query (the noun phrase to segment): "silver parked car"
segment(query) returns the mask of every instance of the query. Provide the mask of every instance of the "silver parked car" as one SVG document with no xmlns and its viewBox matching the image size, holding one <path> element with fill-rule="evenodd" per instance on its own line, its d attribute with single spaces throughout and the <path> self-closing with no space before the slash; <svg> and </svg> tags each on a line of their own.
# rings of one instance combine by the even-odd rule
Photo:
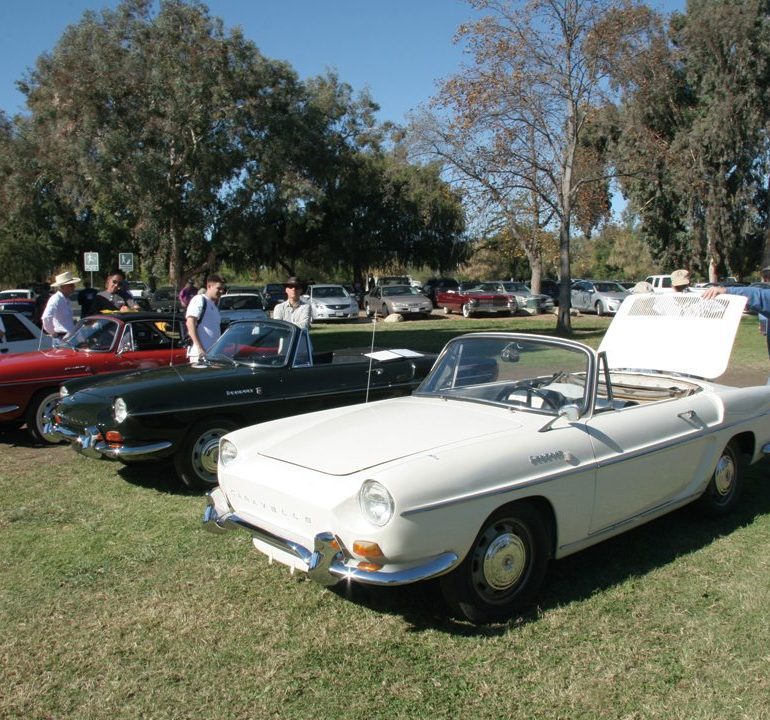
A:
<svg viewBox="0 0 770 720">
<path fill-rule="evenodd" d="M 595 312 L 599 315 L 615 314 L 623 301 L 630 293 L 617 282 L 611 281 L 580 280 L 572 284 L 571 291 L 571 306 L 577 310 Z"/>
<path fill-rule="evenodd" d="M 311 309 L 311 317 L 313 321 L 332 320 L 350 320 L 357 319 L 359 315 L 359 308 L 357 300 L 341 285 L 335 284 L 317 284 L 309 287 L 307 294 L 302 297 L 310 303 Z"/>
<path fill-rule="evenodd" d="M 378 313 L 384 317 L 390 314 L 399 314 L 403 316 L 414 315 L 430 316 L 433 308 L 431 300 L 419 290 L 409 285 L 386 285 L 373 288 L 364 298 L 364 308 L 368 318 Z"/>
<path fill-rule="evenodd" d="M 221 318 L 221 322 L 224 327 L 232 322 L 240 320 L 258 320 L 265 319 L 267 315 L 264 309 L 264 304 L 262 295 L 254 293 L 228 293 L 220 297 L 218 305 Z"/>
</svg>

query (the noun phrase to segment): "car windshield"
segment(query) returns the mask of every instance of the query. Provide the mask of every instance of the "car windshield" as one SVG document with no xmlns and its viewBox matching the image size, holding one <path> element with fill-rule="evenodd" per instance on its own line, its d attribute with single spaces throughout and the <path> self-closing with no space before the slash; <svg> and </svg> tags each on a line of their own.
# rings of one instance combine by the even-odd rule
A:
<svg viewBox="0 0 770 720">
<path fill-rule="evenodd" d="M 25 290 L 7 290 L 5 291 L 0 291 L 0 299 L 26 299 L 30 297 L 30 292 Z"/>
<path fill-rule="evenodd" d="M 284 366 L 287 362 L 293 336 L 297 330 L 286 324 L 261 321 L 257 322 L 235 322 L 227 329 L 206 355 L 215 360 L 217 355 L 223 355 L 233 360 L 253 365 Z"/>
<path fill-rule="evenodd" d="M 390 285 L 388 286 L 383 286 L 382 291 L 383 296 L 415 295 L 420 294 L 418 290 L 410 286 L 400 285 Z"/>
<path fill-rule="evenodd" d="M 447 399 L 464 400 L 546 413 L 554 415 L 567 405 L 577 405 L 582 409 L 587 401 L 586 379 L 590 357 L 585 350 L 553 340 L 511 335 L 478 335 L 457 338 L 450 342 L 415 394 L 425 396 L 437 396 Z"/>
<path fill-rule="evenodd" d="M 254 295 L 235 295 L 231 296 L 225 295 L 220 298 L 219 307 L 220 311 L 233 310 L 259 310 L 263 309 L 263 305 L 261 297 Z"/>
<path fill-rule="evenodd" d="M 348 297 L 347 291 L 341 286 L 320 286 L 311 288 L 311 294 L 314 299 L 320 299 L 333 298 Z"/>
<path fill-rule="evenodd" d="M 624 293 L 626 289 L 617 283 L 613 282 L 598 282 L 594 284 L 594 289 L 598 292 L 604 293 L 615 292 L 619 292 Z"/>
<path fill-rule="evenodd" d="M 523 292 L 528 293 L 529 289 L 525 283 L 521 282 L 503 282 L 502 285 L 505 292 Z"/>
<path fill-rule="evenodd" d="M 76 349 L 103 352 L 111 350 L 119 333 L 120 325 L 114 320 L 106 316 L 86 318 L 78 325 L 74 334 L 67 340 L 67 344 Z"/>
</svg>

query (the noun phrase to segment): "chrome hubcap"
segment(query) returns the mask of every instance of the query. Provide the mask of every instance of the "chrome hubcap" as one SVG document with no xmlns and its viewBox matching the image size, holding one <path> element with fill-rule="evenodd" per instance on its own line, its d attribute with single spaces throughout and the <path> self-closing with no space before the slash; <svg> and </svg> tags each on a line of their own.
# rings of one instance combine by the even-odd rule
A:
<svg viewBox="0 0 770 720">
<path fill-rule="evenodd" d="M 194 449 L 193 463 L 198 474 L 206 479 L 216 475 L 218 458 L 219 440 L 228 431 L 223 429 L 212 429 L 201 435 L 196 443 Z"/>
<path fill-rule="evenodd" d="M 36 418 L 38 430 L 43 438 L 49 442 L 56 442 L 59 440 L 54 436 L 44 432 L 46 424 L 50 422 L 53 418 L 53 413 L 55 406 L 58 401 L 59 397 L 58 393 L 45 398 L 38 409 L 38 413 Z"/>
<path fill-rule="evenodd" d="M 493 589 L 499 591 L 508 589 L 520 579 L 526 567 L 527 555 L 527 549 L 521 538 L 513 533 L 507 532 L 495 537 L 489 544 L 484 555 L 482 566 L 482 571 L 485 582 Z"/>
<path fill-rule="evenodd" d="M 714 486 L 718 495 L 724 497 L 730 493 L 734 485 L 736 469 L 733 459 L 730 455 L 725 454 L 720 457 L 714 473 Z"/>
</svg>

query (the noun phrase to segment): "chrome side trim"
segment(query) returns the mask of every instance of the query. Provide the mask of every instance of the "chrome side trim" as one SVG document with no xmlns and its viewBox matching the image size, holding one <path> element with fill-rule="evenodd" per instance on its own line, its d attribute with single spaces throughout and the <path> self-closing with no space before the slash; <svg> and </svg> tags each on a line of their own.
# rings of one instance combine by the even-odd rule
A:
<svg viewBox="0 0 770 720">
<path fill-rule="evenodd" d="M 707 437 L 720 432 L 729 431 L 739 426 L 743 426 L 759 418 L 770 417 L 770 413 L 764 413 L 751 418 L 737 421 L 728 425 L 721 425 L 717 427 L 711 427 L 705 432 L 694 431 L 679 439 L 662 442 L 630 453 L 617 456 L 609 459 L 595 460 L 583 464 L 578 468 L 552 473 L 544 477 L 539 477 L 524 481 L 513 481 L 501 486 L 414 507 L 401 512 L 399 516 L 404 517 L 443 508 L 459 503 L 496 495 L 536 486 L 555 479 L 564 477 L 593 468 L 595 469 L 608 467 L 615 464 L 672 448 L 690 441 L 696 437 Z M 762 447 L 762 452 L 770 455 L 770 442 Z"/>
<path fill-rule="evenodd" d="M 4 406 L 0 406 L 0 415 L 12 412 L 18 410 L 20 406 L 16 405 L 6 405 Z"/>
<path fill-rule="evenodd" d="M 246 530 L 254 537 L 274 547 L 298 558 L 308 566 L 308 575 L 313 581 L 325 586 L 333 585 L 343 579 L 378 586 L 393 586 L 422 581 L 448 572 L 460 560 L 455 553 L 447 552 L 426 561 L 422 565 L 395 571 L 365 571 L 355 567 L 353 558 L 346 558 L 339 542 L 331 532 L 318 533 L 315 537 L 313 551 L 299 544 L 276 535 L 239 517 L 230 506 L 221 488 L 217 488 L 207 494 L 207 506 L 204 511 L 203 519 L 204 527 L 211 532 L 219 533 L 238 528 Z"/>
</svg>

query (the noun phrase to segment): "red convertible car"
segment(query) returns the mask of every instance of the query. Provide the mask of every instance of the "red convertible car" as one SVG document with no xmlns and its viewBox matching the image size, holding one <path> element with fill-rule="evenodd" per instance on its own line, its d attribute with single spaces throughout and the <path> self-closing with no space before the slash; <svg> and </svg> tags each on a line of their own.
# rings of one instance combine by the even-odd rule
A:
<svg viewBox="0 0 770 720">
<path fill-rule="evenodd" d="M 53 349 L 22 353 L 0 357 L 0 431 L 15 429 L 25 423 L 35 439 L 47 444 L 60 442 L 60 438 L 47 435 L 44 429 L 54 405 L 59 400 L 59 385 L 68 379 L 99 374 L 115 374 L 187 362 L 185 349 L 181 343 L 184 337 L 184 322 L 182 317 L 155 313 L 116 313 L 107 315 L 89 316 L 80 322 L 71 338 Z"/>
<path fill-rule="evenodd" d="M 484 291 L 479 288 L 473 288 L 468 290 L 456 289 L 437 291 L 435 296 L 436 306 L 443 309 L 445 314 L 449 314 L 453 312 L 461 312 L 465 318 L 480 313 L 500 313 L 508 315 L 514 314 L 517 310 L 517 303 L 513 296 L 495 292 Z"/>
</svg>

